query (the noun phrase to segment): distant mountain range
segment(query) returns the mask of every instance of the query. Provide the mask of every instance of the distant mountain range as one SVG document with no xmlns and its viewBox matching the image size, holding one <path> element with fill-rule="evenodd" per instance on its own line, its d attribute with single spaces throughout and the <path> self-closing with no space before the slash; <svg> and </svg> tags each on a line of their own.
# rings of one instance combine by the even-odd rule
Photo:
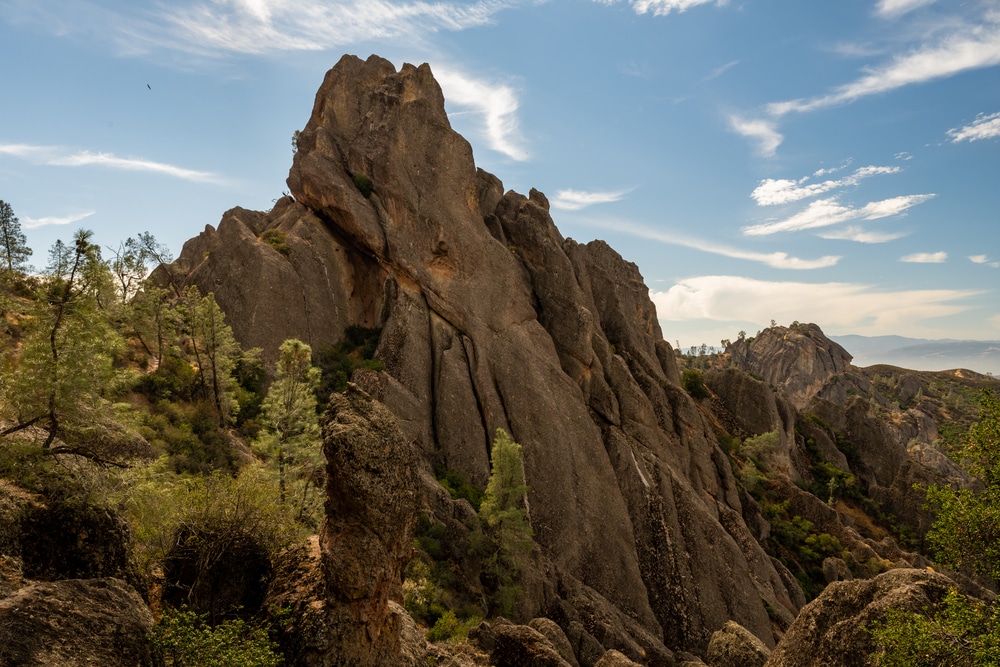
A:
<svg viewBox="0 0 1000 667">
<path fill-rule="evenodd" d="M 910 338 L 899 336 L 878 336 L 844 335 L 829 337 L 842 346 L 854 357 L 852 364 L 862 367 L 880 364 L 888 364 L 915 370 L 935 371 L 962 368 L 985 374 L 1000 375 L 1000 341 L 988 341 L 944 339 L 936 340 Z"/>
</svg>

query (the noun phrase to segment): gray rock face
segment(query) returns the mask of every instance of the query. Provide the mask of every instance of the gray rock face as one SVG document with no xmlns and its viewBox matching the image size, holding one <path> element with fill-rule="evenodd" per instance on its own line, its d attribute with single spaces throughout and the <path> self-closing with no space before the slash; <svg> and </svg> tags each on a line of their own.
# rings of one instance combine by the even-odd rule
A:
<svg viewBox="0 0 1000 667">
<path fill-rule="evenodd" d="M 580 581 L 633 620 L 640 632 L 674 647 L 703 652 L 711 634 L 732 617 L 770 645 L 774 642 L 766 609 L 796 599 L 744 523 L 737 485 L 709 421 L 680 387 L 672 349 L 662 338 L 655 311 L 637 269 L 600 241 L 582 245 L 561 236 L 552 222 L 544 195 L 505 193 L 499 180 L 475 167 L 468 142 L 450 129 L 440 89 L 427 66 L 395 68 L 386 60 L 345 57 L 327 74 L 298 147 L 288 181 L 295 202 L 284 198 L 268 214 L 231 210 L 220 225 L 188 243 L 169 274 L 215 294 L 242 344 L 265 346 L 265 358 L 272 358 L 281 340 L 293 336 L 315 345 L 336 341 L 350 323 L 383 328 L 376 355 L 386 370 L 356 374 L 359 385 L 390 409 L 428 463 L 455 469 L 481 485 L 488 476 L 491 439 L 499 427 L 523 445 L 532 524 L 537 542 L 556 570 Z M 286 233 L 287 256 L 257 238 L 269 228 Z M 524 610 L 527 618 L 544 614 L 540 608 Z"/>
<path fill-rule="evenodd" d="M 501 625 L 495 628 L 495 637 L 490 659 L 494 664 L 529 667 L 569 667 L 570 663 L 565 660 L 545 635 L 531 627 L 520 625 Z"/>
<path fill-rule="evenodd" d="M 763 667 L 771 652 L 759 639 L 737 624 L 732 622 L 727 622 L 722 629 L 714 632 L 709 643 L 706 659 L 711 667 Z"/>
<path fill-rule="evenodd" d="M 79 667 L 97 665 L 112 667 L 145 667 L 152 664 L 147 637 L 153 625 L 152 615 L 136 591 L 121 579 L 103 579 L 71 580 L 27 585 L 0 601 L 0 665 L 24 667 Z"/>
<path fill-rule="evenodd" d="M 954 583 L 944 575 L 926 570 L 893 569 L 873 579 L 836 582 L 827 587 L 822 594 L 803 609 L 766 663 L 766 667 L 861 667 L 870 665 L 870 657 L 875 648 L 871 635 L 865 628 L 878 621 L 883 620 L 888 609 L 898 609 L 917 612 L 932 607 L 940 601 Z"/>
<path fill-rule="evenodd" d="M 319 540 L 291 549 L 281 557 L 264 606 L 290 607 L 293 623 L 283 629 L 282 644 L 297 663 L 311 667 L 392 667 L 418 664 L 424 657 L 423 639 L 409 616 L 396 601 L 401 600 L 402 572 L 411 555 L 417 512 L 417 487 L 413 453 L 390 412 L 352 384 L 344 394 L 334 394 L 324 420 L 323 433 L 328 482 L 325 520 Z"/>
</svg>

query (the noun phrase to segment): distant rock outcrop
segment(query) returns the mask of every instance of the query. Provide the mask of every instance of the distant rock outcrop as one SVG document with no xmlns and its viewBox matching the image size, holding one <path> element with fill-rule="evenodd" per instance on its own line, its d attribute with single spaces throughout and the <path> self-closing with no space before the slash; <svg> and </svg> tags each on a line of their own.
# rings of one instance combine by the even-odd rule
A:
<svg viewBox="0 0 1000 667">
<path fill-rule="evenodd" d="M 637 269 L 600 241 L 582 245 L 561 236 L 551 220 L 545 195 L 505 193 L 499 179 L 475 168 L 470 145 L 450 128 L 440 89 L 427 66 L 395 68 L 383 59 L 345 57 L 328 73 L 303 131 L 288 182 L 292 193 L 266 214 L 235 209 L 186 245 L 169 275 L 214 293 L 240 341 L 274 355 L 280 341 L 295 336 L 317 347 L 338 341 L 349 324 L 382 328 L 376 355 L 386 369 L 357 377 L 362 388 L 389 408 L 428 466 L 453 468 L 480 485 L 488 478 L 491 437 L 501 427 L 523 446 L 534 536 L 555 569 L 592 590 L 652 637 L 675 648 L 703 652 L 711 634 L 732 618 L 772 646 L 774 642 L 768 608 L 792 616 L 798 598 L 743 522 L 739 490 L 707 416 L 680 387 L 673 351 L 661 336 L 654 307 Z M 284 253 L 267 243 L 264 232 L 283 234 Z M 525 609 L 528 619 L 550 610 Z"/>
</svg>

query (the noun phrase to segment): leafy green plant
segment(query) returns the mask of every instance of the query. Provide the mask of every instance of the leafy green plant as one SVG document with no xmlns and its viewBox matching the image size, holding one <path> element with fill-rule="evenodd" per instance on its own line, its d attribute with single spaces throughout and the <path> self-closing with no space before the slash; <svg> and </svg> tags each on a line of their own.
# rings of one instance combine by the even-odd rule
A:
<svg viewBox="0 0 1000 667">
<path fill-rule="evenodd" d="M 260 240 L 266 243 L 283 255 L 288 256 L 290 249 L 286 242 L 287 237 L 286 233 L 276 228 L 271 228 L 264 231 L 260 236 Z"/>
<path fill-rule="evenodd" d="M 322 348 L 317 352 L 315 362 L 322 372 L 322 380 L 317 392 L 321 405 L 326 405 L 332 393 L 343 392 L 354 371 L 361 368 L 377 371 L 385 370 L 382 362 L 373 358 L 381 333 L 381 328 L 369 328 L 353 325 L 346 329 L 343 340 L 336 345 Z"/>
<path fill-rule="evenodd" d="M 704 382 L 704 379 L 701 373 L 693 369 L 683 370 L 682 379 L 682 385 L 687 392 L 692 398 L 699 399 L 708 398 L 709 392 Z"/>
<path fill-rule="evenodd" d="M 151 648 L 159 664 L 165 667 L 280 667 L 284 662 L 277 645 L 271 641 L 266 630 L 237 619 L 225 621 L 213 627 L 207 622 L 207 617 L 186 609 L 175 610 L 166 608 L 159 622 L 154 626 L 150 636 Z"/>
<path fill-rule="evenodd" d="M 449 493 L 454 498 L 461 498 L 467 500 L 477 512 L 479 511 L 483 495 L 483 490 L 467 481 L 464 475 L 458 471 L 446 468 L 439 471 L 436 477 L 438 481 Z"/>
</svg>

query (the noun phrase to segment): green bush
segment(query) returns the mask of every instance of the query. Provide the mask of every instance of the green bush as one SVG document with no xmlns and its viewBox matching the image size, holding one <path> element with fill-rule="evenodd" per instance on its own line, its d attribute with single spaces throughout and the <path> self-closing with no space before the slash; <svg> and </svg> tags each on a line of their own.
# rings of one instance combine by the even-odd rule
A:
<svg viewBox="0 0 1000 667">
<path fill-rule="evenodd" d="M 286 256 L 289 254 L 289 248 L 286 243 L 287 235 L 286 233 L 276 228 L 272 228 L 264 231 L 260 236 L 260 240 L 266 243 L 280 253 Z"/>
<path fill-rule="evenodd" d="M 701 373 L 693 369 L 683 370 L 682 379 L 682 385 L 687 392 L 692 398 L 699 399 L 708 398 L 709 392 L 704 382 L 704 379 Z"/>
<path fill-rule="evenodd" d="M 319 349 L 316 354 L 315 365 L 321 369 L 322 379 L 317 393 L 320 405 L 326 406 L 331 394 L 343 392 L 354 371 L 361 368 L 377 371 L 384 370 L 384 366 L 379 360 L 373 359 L 381 333 L 381 328 L 369 328 L 353 325 L 346 329 L 343 340 L 338 344 Z"/>
<path fill-rule="evenodd" d="M 373 184 L 370 178 L 365 175 L 360 173 L 353 174 L 352 179 L 355 185 L 365 198 L 369 198 L 373 191 Z"/>
<path fill-rule="evenodd" d="M 168 608 L 153 629 L 150 636 L 151 647 L 158 664 L 168 667 L 278 667 L 284 663 L 276 644 L 270 640 L 265 629 L 248 624 L 241 620 L 229 620 L 212 627 L 204 616 L 185 609 L 175 610 Z"/>
<path fill-rule="evenodd" d="M 442 487 L 446 489 L 453 498 L 462 498 L 468 501 L 478 513 L 482 501 L 483 491 L 474 485 L 467 481 L 463 474 L 458 471 L 446 468 L 438 473 L 437 478 Z"/>
</svg>

